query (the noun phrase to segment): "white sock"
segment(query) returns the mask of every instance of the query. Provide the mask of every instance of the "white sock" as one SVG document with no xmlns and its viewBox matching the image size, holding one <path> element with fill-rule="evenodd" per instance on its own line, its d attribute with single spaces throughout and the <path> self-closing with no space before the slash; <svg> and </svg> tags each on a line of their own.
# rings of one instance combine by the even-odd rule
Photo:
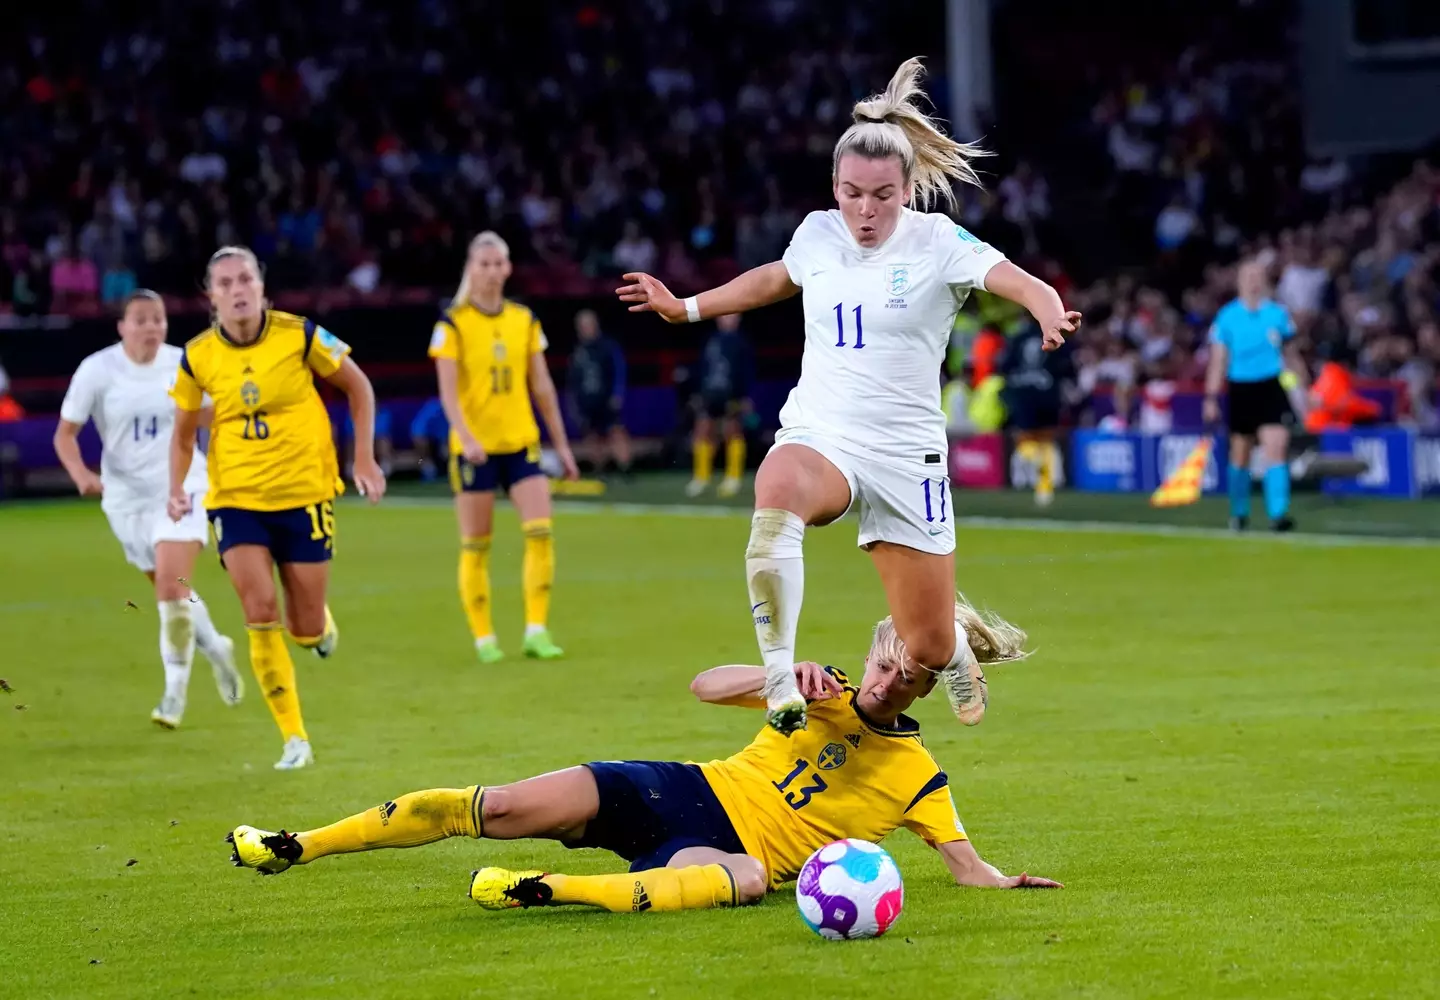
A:
<svg viewBox="0 0 1440 1000">
<path fill-rule="evenodd" d="M 196 637 L 191 607 L 187 599 L 158 601 L 160 624 L 160 649 L 165 673 L 167 694 L 183 700 L 187 690 L 196 643 Z"/>
<path fill-rule="evenodd" d="M 547 626 L 543 624 L 537 624 L 531 623 L 526 625 L 525 634 L 525 638 L 529 638 L 533 636 L 547 631 Z"/>
<path fill-rule="evenodd" d="M 190 598 L 186 601 L 193 624 L 195 641 L 199 649 L 209 658 L 219 650 L 221 635 L 213 624 L 207 605 L 193 589 Z"/>
<path fill-rule="evenodd" d="M 768 706 L 773 709 L 801 698 L 794 676 L 795 641 L 804 588 L 803 541 L 805 526 L 799 515 L 781 509 L 767 508 L 754 512 L 750 538 L 746 553 L 746 571 L 753 620 L 766 672 L 765 693 Z"/>
<path fill-rule="evenodd" d="M 943 670 L 941 676 L 948 700 L 957 717 L 964 725 L 975 725 L 979 723 L 988 705 L 988 691 L 983 672 L 968 641 L 963 625 L 956 622 L 956 648 L 950 662 Z"/>
</svg>

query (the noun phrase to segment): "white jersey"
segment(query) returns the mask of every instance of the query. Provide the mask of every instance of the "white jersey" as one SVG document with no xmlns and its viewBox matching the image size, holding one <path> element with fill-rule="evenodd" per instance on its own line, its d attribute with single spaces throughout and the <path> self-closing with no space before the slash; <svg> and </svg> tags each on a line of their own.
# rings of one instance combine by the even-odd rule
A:
<svg viewBox="0 0 1440 1000">
<path fill-rule="evenodd" d="M 956 314 L 972 288 L 983 288 L 987 272 L 1006 257 L 943 215 L 903 209 L 896 230 L 882 246 L 865 249 L 855 242 L 838 210 L 810 213 L 797 229 L 783 259 L 792 282 L 803 289 L 805 340 L 800 379 L 780 414 L 782 427 L 815 431 L 878 454 L 906 458 L 946 452 L 945 419 L 941 404 L 940 370 Z"/>
<path fill-rule="evenodd" d="M 142 366 L 131 361 L 118 343 L 86 357 L 73 376 L 60 410 L 62 419 L 79 425 L 93 419 L 102 441 L 101 477 L 103 484 L 102 508 L 109 512 L 123 512 L 165 504 L 169 479 L 169 449 L 173 430 L 175 405 L 168 394 L 183 353 L 181 348 L 164 344 L 151 364 Z M 202 494 L 206 491 L 207 476 L 205 456 L 197 448 L 185 484 L 187 492 Z"/>
</svg>

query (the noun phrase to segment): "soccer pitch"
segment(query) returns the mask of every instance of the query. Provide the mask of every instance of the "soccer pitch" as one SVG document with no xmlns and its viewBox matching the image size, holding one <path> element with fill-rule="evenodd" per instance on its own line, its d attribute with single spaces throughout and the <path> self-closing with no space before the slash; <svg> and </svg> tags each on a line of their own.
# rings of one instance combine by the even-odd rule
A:
<svg viewBox="0 0 1440 1000">
<path fill-rule="evenodd" d="M 1437 548 L 1306 544 L 1303 540 L 962 529 L 958 580 L 969 596 L 1031 630 L 1034 659 L 991 672 L 991 711 L 980 728 L 962 730 L 936 696 L 915 711 L 981 854 L 1010 873 L 1026 870 L 1065 881 L 1059 893 L 957 890 L 936 856 L 904 831 L 887 841 L 906 879 L 906 907 L 895 930 L 879 941 L 826 943 L 802 926 L 789 889 L 748 910 L 629 916 L 571 909 L 486 913 L 464 898 L 470 870 L 488 863 L 584 873 L 618 869 L 613 856 L 540 842 L 449 841 L 429 847 L 335 858 L 270 879 L 229 867 L 224 834 L 237 823 L 304 830 L 417 788 L 500 782 L 596 758 L 708 759 L 737 751 L 762 724 L 758 713 L 698 704 L 685 687 L 701 668 L 756 658 L 742 573 L 746 518 L 562 509 L 558 514 L 554 634 L 570 655 L 557 665 L 475 663 L 456 597 L 454 520 L 447 506 L 399 501 L 376 509 L 342 504 L 331 595 L 343 642 L 331 662 L 297 656 L 306 717 L 319 760 L 313 771 L 274 773 L 280 741 L 250 678 L 245 705 L 223 709 L 198 657 L 184 729 L 162 733 L 147 721 L 161 688 L 154 603 L 144 580 L 126 565 L 96 506 L 73 503 L 0 507 L 0 674 L 14 690 L 0 696 L 0 996 L 140 996 L 831 997 L 867 990 L 904 997 L 1437 996 L 1433 965 L 1440 928 L 1436 812 L 1440 807 L 1440 619 L 1435 610 Z M 810 533 L 799 654 L 857 672 L 884 597 L 849 523 Z M 498 516 L 494 560 L 496 624 L 506 649 L 519 652 L 521 538 L 511 510 Z M 220 627 L 244 645 L 238 602 L 209 552 L 196 581 Z"/>
</svg>

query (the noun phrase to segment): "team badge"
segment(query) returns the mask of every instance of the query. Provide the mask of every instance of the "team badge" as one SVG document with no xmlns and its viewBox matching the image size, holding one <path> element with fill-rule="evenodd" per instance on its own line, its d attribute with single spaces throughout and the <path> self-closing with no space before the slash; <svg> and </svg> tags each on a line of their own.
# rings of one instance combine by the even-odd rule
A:
<svg viewBox="0 0 1440 1000">
<path fill-rule="evenodd" d="M 242 385 L 240 391 L 241 399 L 248 408 L 255 409 L 259 404 L 261 395 L 259 387 L 252 381 L 246 380 Z"/>
<path fill-rule="evenodd" d="M 837 768 L 845 763 L 847 755 L 846 747 L 842 744 L 833 742 L 826 745 L 817 756 L 816 762 L 818 767 L 823 770 L 829 770 Z"/>
<path fill-rule="evenodd" d="M 901 296 L 911 289 L 912 281 L 912 265 L 906 264 L 887 265 L 886 272 L 886 283 L 887 293 L 892 296 Z"/>
<path fill-rule="evenodd" d="M 496 361 L 504 361 L 507 355 L 505 344 L 498 340 L 493 346 L 493 355 Z"/>
</svg>

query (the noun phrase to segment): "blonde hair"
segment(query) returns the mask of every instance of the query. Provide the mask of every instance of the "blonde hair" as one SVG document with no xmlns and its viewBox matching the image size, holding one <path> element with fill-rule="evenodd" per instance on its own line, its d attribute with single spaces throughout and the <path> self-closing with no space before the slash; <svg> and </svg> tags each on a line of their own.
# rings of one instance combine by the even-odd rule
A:
<svg viewBox="0 0 1440 1000">
<path fill-rule="evenodd" d="M 852 113 L 854 123 L 835 144 L 831 174 L 837 175 L 842 156 L 850 153 L 870 159 L 899 158 L 906 183 L 913 186 L 912 203 L 922 210 L 937 200 L 952 208 L 957 204 L 951 181 L 958 181 L 980 187 L 982 183 L 970 160 L 992 155 L 978 144 L 962 143 L 945 134 L 915 101 L 928 98 L 920 84 L 925 71 L 918 56 L 901 63 L 884 92 L 855 103 Z"/>
<path fill-rule="evenodd" d="M 215 264 L 227 258 L 238 257 L 248 260 L 262 281 L 264 276 L 263 269 L 255 253 L 248 247 L 241 245 L 227 245 L 221 247 L 214 252 L 207 263 L 205 274 L 205 289 L 209 291 L 211 276 Z"/>
<path fill-rule="evenodd" d="M 1030 654 L 1023 649 L 1028 638 L 1027 632 L 992 612 L 976 610 L 962 593 L 957 593 L 954 610 L 955 623 L 963 627 L 972 653 L 980 664 L 1012 662 L 1025 659 Z M 869 656 L 873 658 L 881 658 L 904 665 L 906 654 L 905 647 L 895 628 L 892 617 L 888 616 L 876 625 Z"/>
<path fill-rule="evenodd" d="M 508 243 L 494 231 L 486 230 L 473 237 L 467 248 L 467 258 L 462 270 L 462 276 L 457 291 L 451 301 L 451 305 L 461 305 L 470 298 L 469 258 L 475 251 L 484 247 L 492 247 L 498 250 L 509 260 L 510 254 Z"/>
</svg>

